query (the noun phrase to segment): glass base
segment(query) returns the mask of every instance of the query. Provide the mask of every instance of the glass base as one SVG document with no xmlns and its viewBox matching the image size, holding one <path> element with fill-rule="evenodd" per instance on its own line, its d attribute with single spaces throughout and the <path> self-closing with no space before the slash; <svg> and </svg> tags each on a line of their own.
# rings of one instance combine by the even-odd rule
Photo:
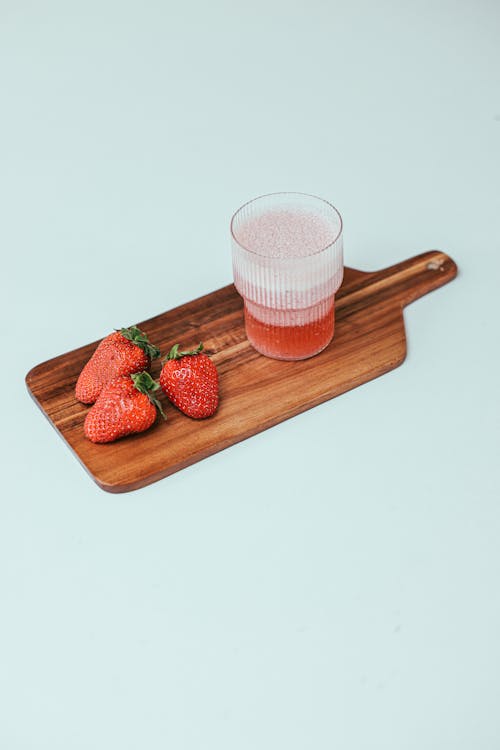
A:
<svg viewBox="0 0 500 750">
<path fill-rule="evenodd" d="M 271 358 L 290 361 L 295 361 L 309 358 L 318 354 L 331 342 L 334 332 L 334 300 L 331 298 L 310 309 L 298 311 L 276 311 L 263 308 L 257 309 L 254 304 L 250 312 L 249 305 L 245 302 L 245 324 L 247 337 L 252 346 L 260 353 Z"/>
<path fill-rule="evenodd" d="M 323 351 L 327 347 L 331 340 L 320 349 L 311 353 L 305 354 L 301 356 L 285 356 L 279 355 L 275 353 L 270 353 L 261 349 L 249 338 L 249 342 L 256 351 L 264 356 L 277 360 L 286 361 L 299 361 L 303 360 L 308 359 L 317 355 Z"/>
</svg>

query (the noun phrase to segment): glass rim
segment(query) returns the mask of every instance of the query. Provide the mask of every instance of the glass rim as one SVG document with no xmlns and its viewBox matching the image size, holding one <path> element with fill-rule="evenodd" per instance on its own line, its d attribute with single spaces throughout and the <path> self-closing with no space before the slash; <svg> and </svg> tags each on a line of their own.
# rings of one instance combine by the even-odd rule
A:
<svg viewBox="0 0 500 750">
<path fill-rule="evenodd" d="M 246 246 L 238 239 L 234 230 L 235 219 L 242 210 L 251 204 L 264 198 L 268 198 L 276 196 L 297 196 L 311 198 L 325 204 L 334 211 L 340 222 L 339 230 L 333 240 L 321 248 L 306 256 L 295 255 L 287 256 L 287 259 L 303 259 L 315 256 L 324 252 L 334 245 L 342 235 L 343 227 L 343 222 L 341 214 L 333 204 L 326 200 L 318 196 L 307 193 L 292 191 L 279 191 L 270 193 L 263 194 L 247 201 L 238 208 L 231 217 L 230 226 L 230 232 L 233 239 L 238 246 L 247 252 L 260 257 L 270 257 L 262 253 L 259 253 Z"/>
</svg>

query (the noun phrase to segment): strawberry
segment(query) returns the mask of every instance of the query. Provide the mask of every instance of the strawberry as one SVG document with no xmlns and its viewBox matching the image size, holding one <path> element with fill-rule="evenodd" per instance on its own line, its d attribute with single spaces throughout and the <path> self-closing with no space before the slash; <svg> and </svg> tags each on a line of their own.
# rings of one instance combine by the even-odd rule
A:
<svg viewBox="0 0 500 750">
<path fill-rule="evenodd" d="M 179 344 L 174 345 L 167 357 L 163 360 L 164 364 L 159 379 L 161 388 L 170 401 L 186 415 L 198 419 L 211 416 L 217 409 L 219 399 L 218 386 L 218 374 L 215 366 L 208 356 L 201 352 L 204 345 L 200 343 L 196 350 L 183 352 L 179 350 Z"/>
<path fill-rule="evenodd" d="M 157 410 L 165 417 L 160 403 L 153 394 L 160 387 L 147 371 L 128 375 L 123 375 L 113 379 L 103 387 L 95 403 L 87 413 L 84 424 L 84 431 L 87 438 L 95 443 L 107 443 L 130 434 L 142 432 L 148 429 L 155 422 Z"/>
<path fill-rule="evenodd" d="M 159 349 L 150 343 L 148 337 L 135 326 L 128 328 L 122 328 L 109 335 L 101 341 L 94 353 L 81 372 L 76 385 L 75 394 L 77 399 L 83 403 L 90 404 L 95 402 L 104 386 L 113 379 L 119 376 L 128 375 L 149 369 L 152 360 L 160 355 Z"/>
</svg>

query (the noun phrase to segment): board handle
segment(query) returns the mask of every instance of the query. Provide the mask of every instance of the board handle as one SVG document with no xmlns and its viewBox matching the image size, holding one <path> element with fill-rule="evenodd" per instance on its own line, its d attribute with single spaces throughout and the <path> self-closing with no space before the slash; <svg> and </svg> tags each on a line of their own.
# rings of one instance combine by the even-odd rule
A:
<svg viewBox="0 0 500 750">
<path fill-rule="evenodd" d="M 431 250 L 396 264 L 380 271 L 364 274 L 362 279 L 353 285 L 348 284 L 338 292 L 336 309 L 348 306 L 362 307 L 366 304 L 371 304 L 389 299 L 399 302 L 402 307 L 451 281 L 457 274 L 457 267 L 454 261 L 446 254 L 437 250 Z"/>
</svg>

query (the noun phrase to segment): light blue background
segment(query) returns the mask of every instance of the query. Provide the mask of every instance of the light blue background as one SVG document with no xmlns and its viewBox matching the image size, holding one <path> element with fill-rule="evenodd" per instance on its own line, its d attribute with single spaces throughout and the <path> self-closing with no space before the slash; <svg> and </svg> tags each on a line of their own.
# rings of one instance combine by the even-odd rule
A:
<svg viewBox="0 0 500 750">
<path fill-rule="evenodd" d="M 495 750 L 500 747 L 500 485 L 495 464 L 499 452 L 498 337 L 500 114 L 500 7 L 494 0 L 451 2 L 342 1 L 166 2 L 0 0 L 0 219 L 2 334 L 2 485 L 0 532 L 0 747 L 4 750 L 331 750 Z M 105 335 L 111 328 L 142 320 L 231 281 L 227 222 L 234 209 L 251 197 L 278 189 L 311 192 L 332 200 L 344 216 L 346 262 L 364 270 L 380 268 L 432 247 L 448 251 L 461 267 L 459 279 L 406 309 L 409 354 L 402 368 L 137 493 L 112 497 L 96 488 L 27 396 L 22 379 L 34 364 Z"/>
</svg>

